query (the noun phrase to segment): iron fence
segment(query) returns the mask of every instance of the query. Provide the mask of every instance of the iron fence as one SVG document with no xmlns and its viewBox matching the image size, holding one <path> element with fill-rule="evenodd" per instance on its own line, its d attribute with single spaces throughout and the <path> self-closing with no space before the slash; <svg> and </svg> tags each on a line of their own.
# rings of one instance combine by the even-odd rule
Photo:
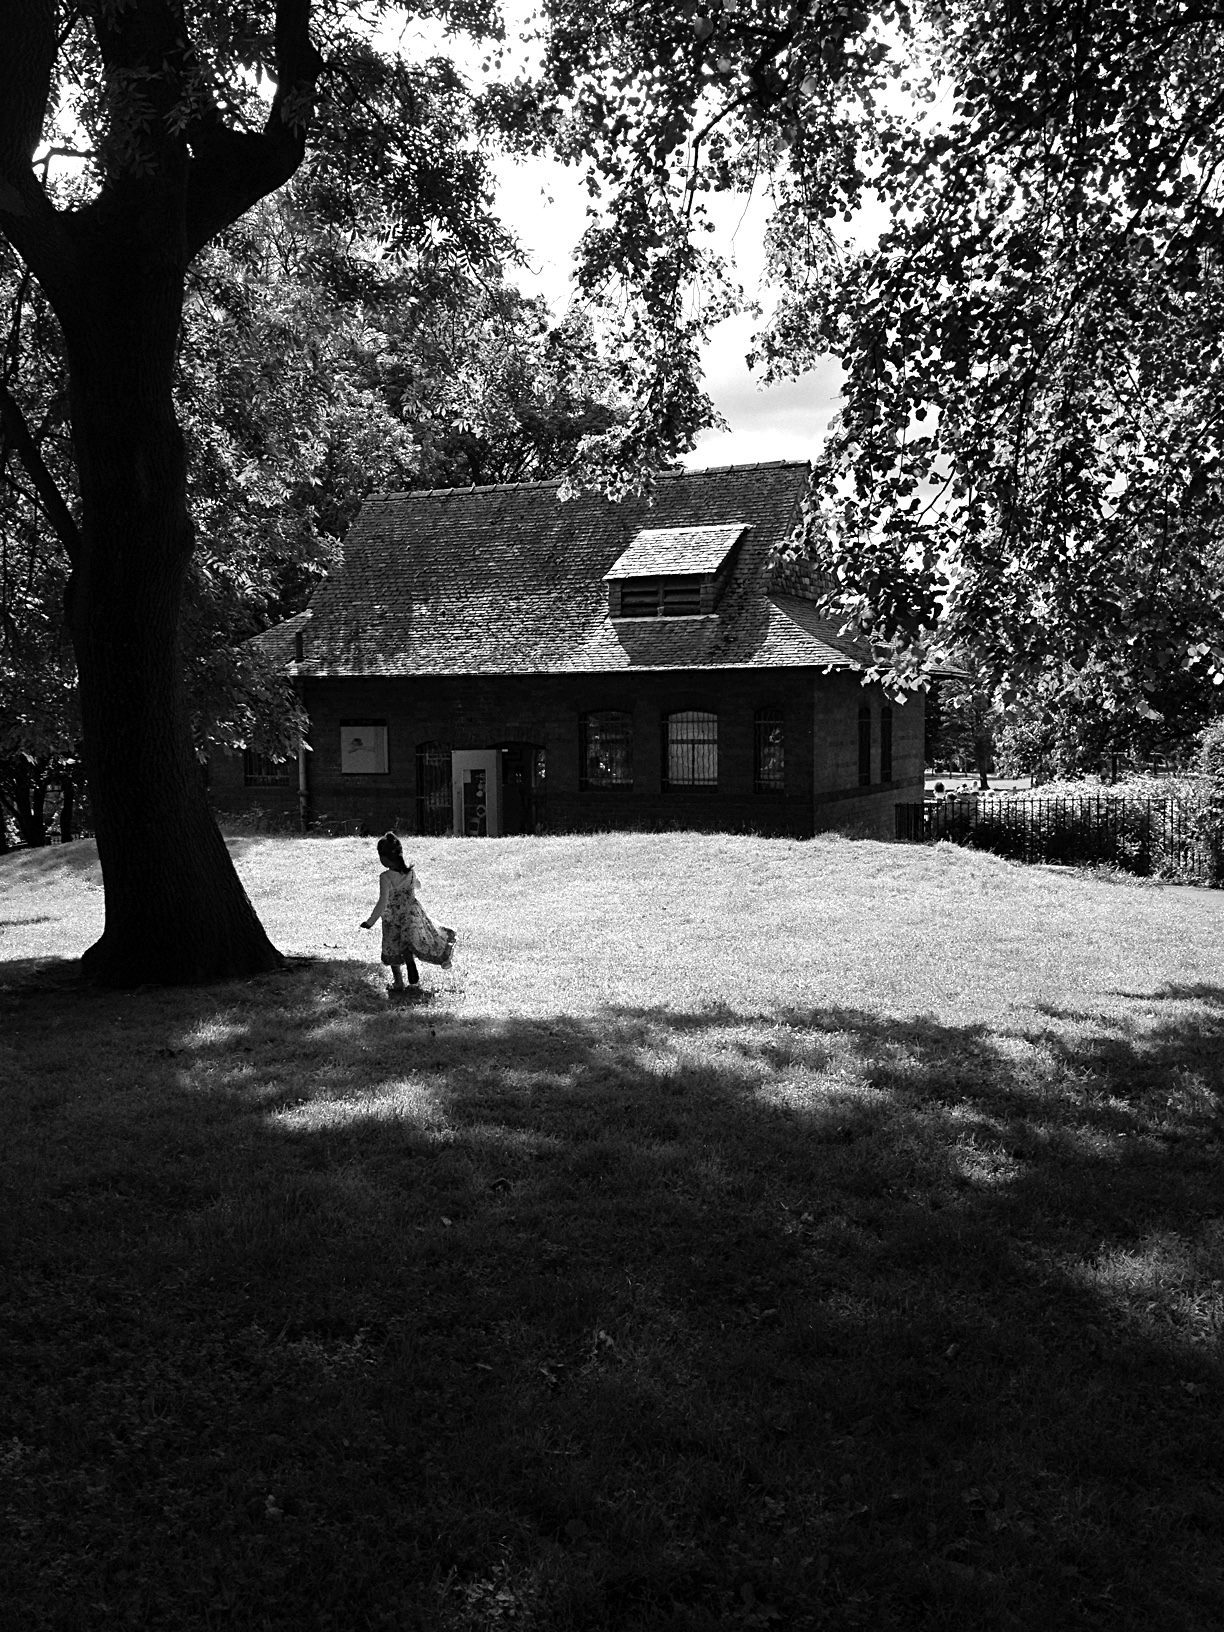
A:
<svg viewBox="0 0 1224 1632">
<path fill-rule="evenodd" d="M 1110 866 L 1142 876 L 1154 876 L 1224 887 L 1224 839 L 1205 824 L 1202 811 L 1180 800 L 1128 796 L 1024 797 L 975 794 L 896 806 L 896 838 L 911 842 L 946 840 L 1028 863 Z"/>
</svg>

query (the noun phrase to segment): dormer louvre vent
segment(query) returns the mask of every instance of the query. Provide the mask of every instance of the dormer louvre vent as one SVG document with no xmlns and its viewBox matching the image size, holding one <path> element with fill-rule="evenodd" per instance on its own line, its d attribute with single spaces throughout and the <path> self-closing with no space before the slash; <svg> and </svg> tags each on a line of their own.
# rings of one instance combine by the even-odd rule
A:
<svg viewBox="0 0 1224 1632">
<path fill-rule="evenodd" d="M 624 581 L 620 587 L 620 617 L 634 617 L 699 615 L 702 610 L 702 579 L 693 575 L 680 577 L 651 579 L 646 578 Z"/>
<path fill-rule="evenodd" d="M 735 522 L 639 531 L 607 574 L 609 617 L 624 618 L 699 616 L 713 613 L 730 577 L 738 543 L 746 528 L 744 524 Z"/>
</svg>

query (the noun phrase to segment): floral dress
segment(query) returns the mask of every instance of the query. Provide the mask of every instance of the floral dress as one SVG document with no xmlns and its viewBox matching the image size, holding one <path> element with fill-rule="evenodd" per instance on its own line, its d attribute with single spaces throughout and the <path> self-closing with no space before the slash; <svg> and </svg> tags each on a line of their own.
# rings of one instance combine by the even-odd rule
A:
<svg viewBox="0 0 1224 1632">
<path fill-rule="evenodd" d="M 387 898 L 382 909 L 382 963 L 386 965 L 404 964 L 411 958 L 446 967 L 450 964 L 456 938 L 454 930 L 434 925 L 416 898 L 416 871 L 411 866 L 405 874 L 389 872 L 387 876 Z"/>
</svg>

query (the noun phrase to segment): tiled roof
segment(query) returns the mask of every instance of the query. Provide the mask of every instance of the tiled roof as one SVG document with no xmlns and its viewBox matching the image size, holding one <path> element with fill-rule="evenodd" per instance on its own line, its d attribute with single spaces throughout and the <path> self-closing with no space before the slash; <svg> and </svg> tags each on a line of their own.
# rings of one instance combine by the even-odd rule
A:
<svg viewBox="0 0 1224 1632">
<path fill-rule="evenodd" d="M 615 503 L 594 494 L 561 501 L 554 481 L 371 497 L 347 537 L 342 566 L 315 590 L 298 673 L 317 676 L 540 673 L 707 667 L 786 667 L 859 668 L 870 655 L 841 638 L 800 596 L 771 590 L 770 555 L 793 533 L 807 477 L 807 464 L 784 462 L 662 475 L 652 497 Z M 644 531 L 676 537 L 687 528 L 726 538 L 730 529 L 744 529 L 726 587 L 715 615 L 609 620 L 605 576 Z M 281 634 L 275 629 L 259 639 L 270 643 Z"/>
<path fill-rule="evenodd" d="M 726 525 L 695 527 L 645 528 L 635 535 L 628 549 L 604 576 L 604 580 L 677 575 L 716 574 L 744 530 L 740 523 Z"/>
<path fill-rule="evenodd" d="M 256 637 L 256 641 L 271 658 L 285 665 L 293 665 L 296 655 L 296 637 L 305 632 L 312 617 L 312 610 L 308 608 Z"/>
</svg>

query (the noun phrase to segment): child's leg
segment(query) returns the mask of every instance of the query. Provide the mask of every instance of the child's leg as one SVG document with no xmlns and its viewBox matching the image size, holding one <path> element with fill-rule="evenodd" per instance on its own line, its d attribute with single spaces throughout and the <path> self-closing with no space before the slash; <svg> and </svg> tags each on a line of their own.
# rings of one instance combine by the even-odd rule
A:
<svg viewBox="0 0 1224 1632">
<path fill-rule="evenodd" d="M 419 984 L 419 972 L 414 959 L 410 953 L 406 960 L 407 977 L 409 985 L 415 985 Z"/>
<path fill-rule="evenodd" d="M 404 990 L 403 966 L 397 963 L 390 965 L 392 980 L 392 990 Z"/>
</svg>

